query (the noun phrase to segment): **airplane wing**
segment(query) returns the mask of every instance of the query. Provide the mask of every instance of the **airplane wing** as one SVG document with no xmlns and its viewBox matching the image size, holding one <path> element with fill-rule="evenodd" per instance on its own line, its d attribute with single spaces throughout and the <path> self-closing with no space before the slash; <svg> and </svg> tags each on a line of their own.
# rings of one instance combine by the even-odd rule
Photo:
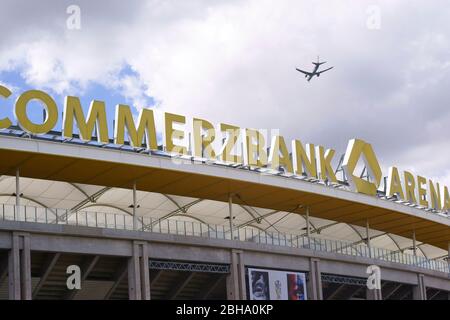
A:
<svg viewBox="0 0 450 320">
<path fill-rule="evenodd" d="M 324 70 L 317 72 L 316 73 L 316 74 L 320 74 L 329 70 L 333 68 L 334 67 L 329 67 L 331 68 L 328 68 Z"/>
<path fill-rule="evenodd" d="M 306 75 L 311 76 L 312 74 L 312 73 L 305 71 L 304 71 L 300 69 L 296 68 L 296 70 Z"/>
</svg>

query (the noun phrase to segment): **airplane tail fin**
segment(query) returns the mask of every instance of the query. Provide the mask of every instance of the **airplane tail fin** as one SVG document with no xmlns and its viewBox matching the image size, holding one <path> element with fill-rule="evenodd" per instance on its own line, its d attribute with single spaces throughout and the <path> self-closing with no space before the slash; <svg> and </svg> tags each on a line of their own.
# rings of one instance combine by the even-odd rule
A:
<svg viewBox="0 0 450 320">
<path fill-rule="evenodd" d="M 326 63 L 327 62 L 320 62 L 320 58 L 321 57 L 317 56 L 317 62 L 312 62 L 314 65 L 319 66 Z"/>
</svg>

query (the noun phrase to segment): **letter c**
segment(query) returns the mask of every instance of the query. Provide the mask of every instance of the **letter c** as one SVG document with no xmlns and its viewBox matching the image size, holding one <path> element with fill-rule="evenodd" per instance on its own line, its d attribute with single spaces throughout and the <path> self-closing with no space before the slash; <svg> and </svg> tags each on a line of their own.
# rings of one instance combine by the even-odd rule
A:
<svg viewBox="0 0 450 320">
<path fill-rule="evenodd" d="M 15 109 L 15 115 L 21 128 L 25 131 L 32 134 L 45 134 L 52 130 L 56 124 L 58 119 L 58 111 L 57 106 L 54 100 L 46 93 L 42 91 L 36 90 L 30 90 L 25 92 L 20 95 L 16 102 Z M 33 123 L 29 118 L 27 114 L 27 104 L 32 100 L 39 100 L 43 105 L 47 112 L 47 116 L 43 124 L 39 124 Z"/>
<path fill-rule="evenodd" d="M 8 128 L 13 125 L 12 124 L 11 120 L 7 117 L 6 118 L 0 119 L 0 129 L 3 129 Z M 5 87 L 0 85 L 0 96 L 6 98 L 8 98 L 12 93 L 9 89 Z"/>
</svg>

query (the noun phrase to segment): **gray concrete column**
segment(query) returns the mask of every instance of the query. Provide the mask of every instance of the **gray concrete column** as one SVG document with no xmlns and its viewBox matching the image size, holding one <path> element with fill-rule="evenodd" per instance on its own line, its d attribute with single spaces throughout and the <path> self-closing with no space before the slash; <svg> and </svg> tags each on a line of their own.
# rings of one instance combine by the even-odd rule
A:
<svg viewBox="0 0 450 320">
<path fill-rule="evenodd" d="M 148 250 L 146 242 L 137 241 L 133 241 L 132 248 L 132 255 L 128 261 L 128 282 L 129 300 L 150 300 L 150 282 L 149 277 Z"/>
<path fill-rule="evenodd" d="M 418 279 L 418 283 L 416 287 L 415 285 L 413 288 L 413 299 L 416 300 L 427 300 L 427 295 L 425 283 L 423 274 L 419 274 L 417 275 Z"/>
<path fill-rule="evenodd" d="M 10 250 L 8 254 L 8 270 L 9 300 L 21 300 L 20 270 L 20 255 L 19 238 L 13 232 L 12 241 L 12 245 Z"/>
<path fill-rule="evenodd" d="M 10 300 L 31 300 L 32 295 L 31 288 L 31 271 L 30 238 L 29 234 L 13 232 L 12 235 L 12 245 L 8 255 L 8 280 L 9 284 L 8 288 Z"/>
<path fill-rule="evenodd" d="M 140 251 L 142 251 L 142 253 L 140 257 L 141 287 L 142 293 L 141 292 L 142 298 L 142 300 L 150 300 L 150 276 L 148 250 L 147 242 L 143 242 L 145 243 L 140 244 Z"/>
<path fill-rule="evenodd" d="M 226 283 L 227 291 L 227 300 L 247 300 L 246 293 L 245 273 L 244 256 L 244 251 L 240 250 L 231 249 L 231 258 L 230 273 L 227 277 Z"/>
<path fill-rule="evenodd" d="M 308 292 L 308 297 L 306 297 L 310 300 L 323 300 L 323 293 L 321 277 L 320 264 L 320 260 L 315 258 L 310 258 L 310 268 L 308 278 L 308 286 L 307 284 Z"/>
<path fill-rule="evenodd" d="M 31 263 L 30 240 L 30 236 L 28 235 L 21 236 L 23 242 L 22 247 L 20 260 L 21 268 L 20 274 L 21 282 L 21 296 L 22 300 L 32 300 L 31 275 Z"/>
</svg>

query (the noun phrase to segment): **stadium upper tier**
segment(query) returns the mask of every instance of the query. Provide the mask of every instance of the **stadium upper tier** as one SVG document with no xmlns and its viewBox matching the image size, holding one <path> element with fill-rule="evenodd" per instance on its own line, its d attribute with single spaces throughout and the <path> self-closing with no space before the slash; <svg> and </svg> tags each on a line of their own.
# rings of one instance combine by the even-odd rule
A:
<svg viewBox="0 0 450 320">
<path fill-rule="evenodd" d="M 13 134 L 0 135 L 0 175 L 0 186 L 1 202 L 13 204 L 16 200 L 15 195 L 16 185 L 14 177 L 19 169 L 20 181 L 21 204 L 75 210 L 91 209 L 102 212 L 132 213 L 132 187 L 135 182 L 138 189 L 136 215 L 157 218 L 169 218 L 175 216 L 202 221 L 208 224 L 229 225 L 228 202 L 231 196 L 235 226 L 248 226 L 261 230 L 271 230 L 297 235 L 305 234 L 305 212 L 308 207 L 313 232 L 318 237 L 351 241 L 364 241 L 367 222 L 371 228 L 370 236 L 374 246 L 404 251 L 411 250 L 411 239 L 414 232 L 420 253 L 429 258 L 446 257 L 450 236 L 450 220 L 447 215 L 424 210 L 383 196 L 374 197 L 349 191 L 342 185 L 328 185 L 315 181 L 308 181 L 301 177 L 289 177 L 228 166 L 208 161 L 202 162 L 188 156 L 174 157 L 162 153 L 137 152 L 125 147 L 121 148 L 58 140 L 50 137 L 18 137 Z"/>
</svg>

